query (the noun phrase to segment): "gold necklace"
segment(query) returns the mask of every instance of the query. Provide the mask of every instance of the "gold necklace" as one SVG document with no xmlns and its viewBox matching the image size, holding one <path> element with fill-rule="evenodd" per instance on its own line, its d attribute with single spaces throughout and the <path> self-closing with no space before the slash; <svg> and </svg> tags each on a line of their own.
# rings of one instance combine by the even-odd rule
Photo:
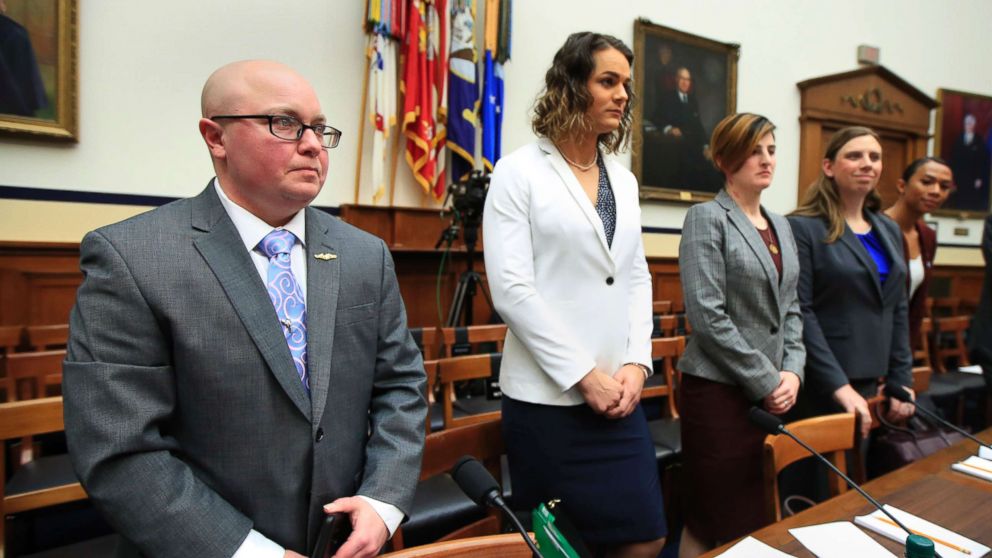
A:
<svg viewBox="0 0 992 558">
<path fill-rule="evenodd" d="M 561 155 L 566 162 L 572 166 L 582 171 L 587 171 L 597 164 L 598 160 L 598 152 L 594 157 L 591 163 L 583 165 L 575 162 L 569 159 L 564 153 L 561 148 L 556 145 Z"/>
</svg>

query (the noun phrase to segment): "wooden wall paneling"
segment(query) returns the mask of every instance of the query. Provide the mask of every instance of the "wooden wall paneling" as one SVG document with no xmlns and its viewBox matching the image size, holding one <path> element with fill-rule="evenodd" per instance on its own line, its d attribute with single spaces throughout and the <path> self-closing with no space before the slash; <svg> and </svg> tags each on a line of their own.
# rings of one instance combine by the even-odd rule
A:
<svg viewBox="0 0 992 558">
<path fill-rule="evenodd" d="M 648 266 L 652 278 L 653 300 L 669 300 L 673 302 L 672 312 L 677 313 L 684 313 L 684 303 L 677 258 L 648 258 Z"/>
<path fill-rule="evenodd" d="M 79 244 L 71 243 L 0 242 L 0 325 L 32 325 L 63 324 L 68 322 L 68 316 L 75 297 L 75 292 L 82 280 L 82 275 L 79 269 Z"/>
</svg>

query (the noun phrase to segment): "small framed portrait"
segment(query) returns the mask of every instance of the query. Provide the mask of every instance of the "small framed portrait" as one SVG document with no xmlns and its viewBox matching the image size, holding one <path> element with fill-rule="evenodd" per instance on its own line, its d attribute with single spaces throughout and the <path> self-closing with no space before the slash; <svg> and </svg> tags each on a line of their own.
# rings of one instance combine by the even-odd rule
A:
<svg viewBox="0 0 992 558">
<path fill-rule="evenodd" d="M 34 138 L 78 142 L 77 63 L 77 0 L 0 0 L 0 132 Z"/>
<path fill-rule="evenodd" d="M 634 29 L 635 55 L 634 80 L 636 102 L 634 109 L 632 166 L 640 185 L 641 198 L 682 201 L 692 203 L 710 199 L 723 187 L 724 179 L 709 159 L 709 139 L 715 124 L 736 109 L 737 63 L 740 51 L 740 45 L 719 42 L 652 23 L 645 20 L 637 20 Z"/>
<path fill-rule="evenodd" d="M 937 214 L 953 215 L 965 218 L 982 216 L 990 212 L 990 175 L 992 171 L 992 96 L 942 89 L 938 89 L 937 97 L 939 104 L 936 119 L 935 151 L 950 164 L 956 188 Z"/>
</svg>

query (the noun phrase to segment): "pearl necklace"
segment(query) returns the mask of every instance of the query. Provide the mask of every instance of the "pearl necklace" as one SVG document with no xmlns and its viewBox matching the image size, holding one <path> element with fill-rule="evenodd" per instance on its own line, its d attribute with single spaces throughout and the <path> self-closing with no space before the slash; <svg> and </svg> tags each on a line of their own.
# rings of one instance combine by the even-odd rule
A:
<svg viewBox="0 0 992 558">
<path fill-rule="evenodd" d="M 598 152 L 594 157 L 591 163 L 583 165 L 575 162 L 569 159 L 563 152 L 559 146 L 558 148 L 559 152 L 565 161 L 572 166 L 582 171 L 588 171 L 596 165 L 598 161 Z"/>
</svg>

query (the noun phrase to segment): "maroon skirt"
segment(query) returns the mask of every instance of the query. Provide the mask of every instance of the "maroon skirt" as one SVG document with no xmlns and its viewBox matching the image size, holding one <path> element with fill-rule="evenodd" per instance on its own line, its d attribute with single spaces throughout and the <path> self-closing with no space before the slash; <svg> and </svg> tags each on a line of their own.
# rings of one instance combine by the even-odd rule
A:
<svg viewBox="0 0 992 558">
<path fill-rule="evenodd" d="M 738 387 L 701 378 L 683 373 L 679 394 L 679 403 L 684 469 L 687 480 L 685 524 L 696 538 L 709 545 L 723 544 L 767 525 L 763 484 L 763 467 L 762 462 L 764 433 L 748 421 L 748 411 L 753 404 Z"/>
</svg>

